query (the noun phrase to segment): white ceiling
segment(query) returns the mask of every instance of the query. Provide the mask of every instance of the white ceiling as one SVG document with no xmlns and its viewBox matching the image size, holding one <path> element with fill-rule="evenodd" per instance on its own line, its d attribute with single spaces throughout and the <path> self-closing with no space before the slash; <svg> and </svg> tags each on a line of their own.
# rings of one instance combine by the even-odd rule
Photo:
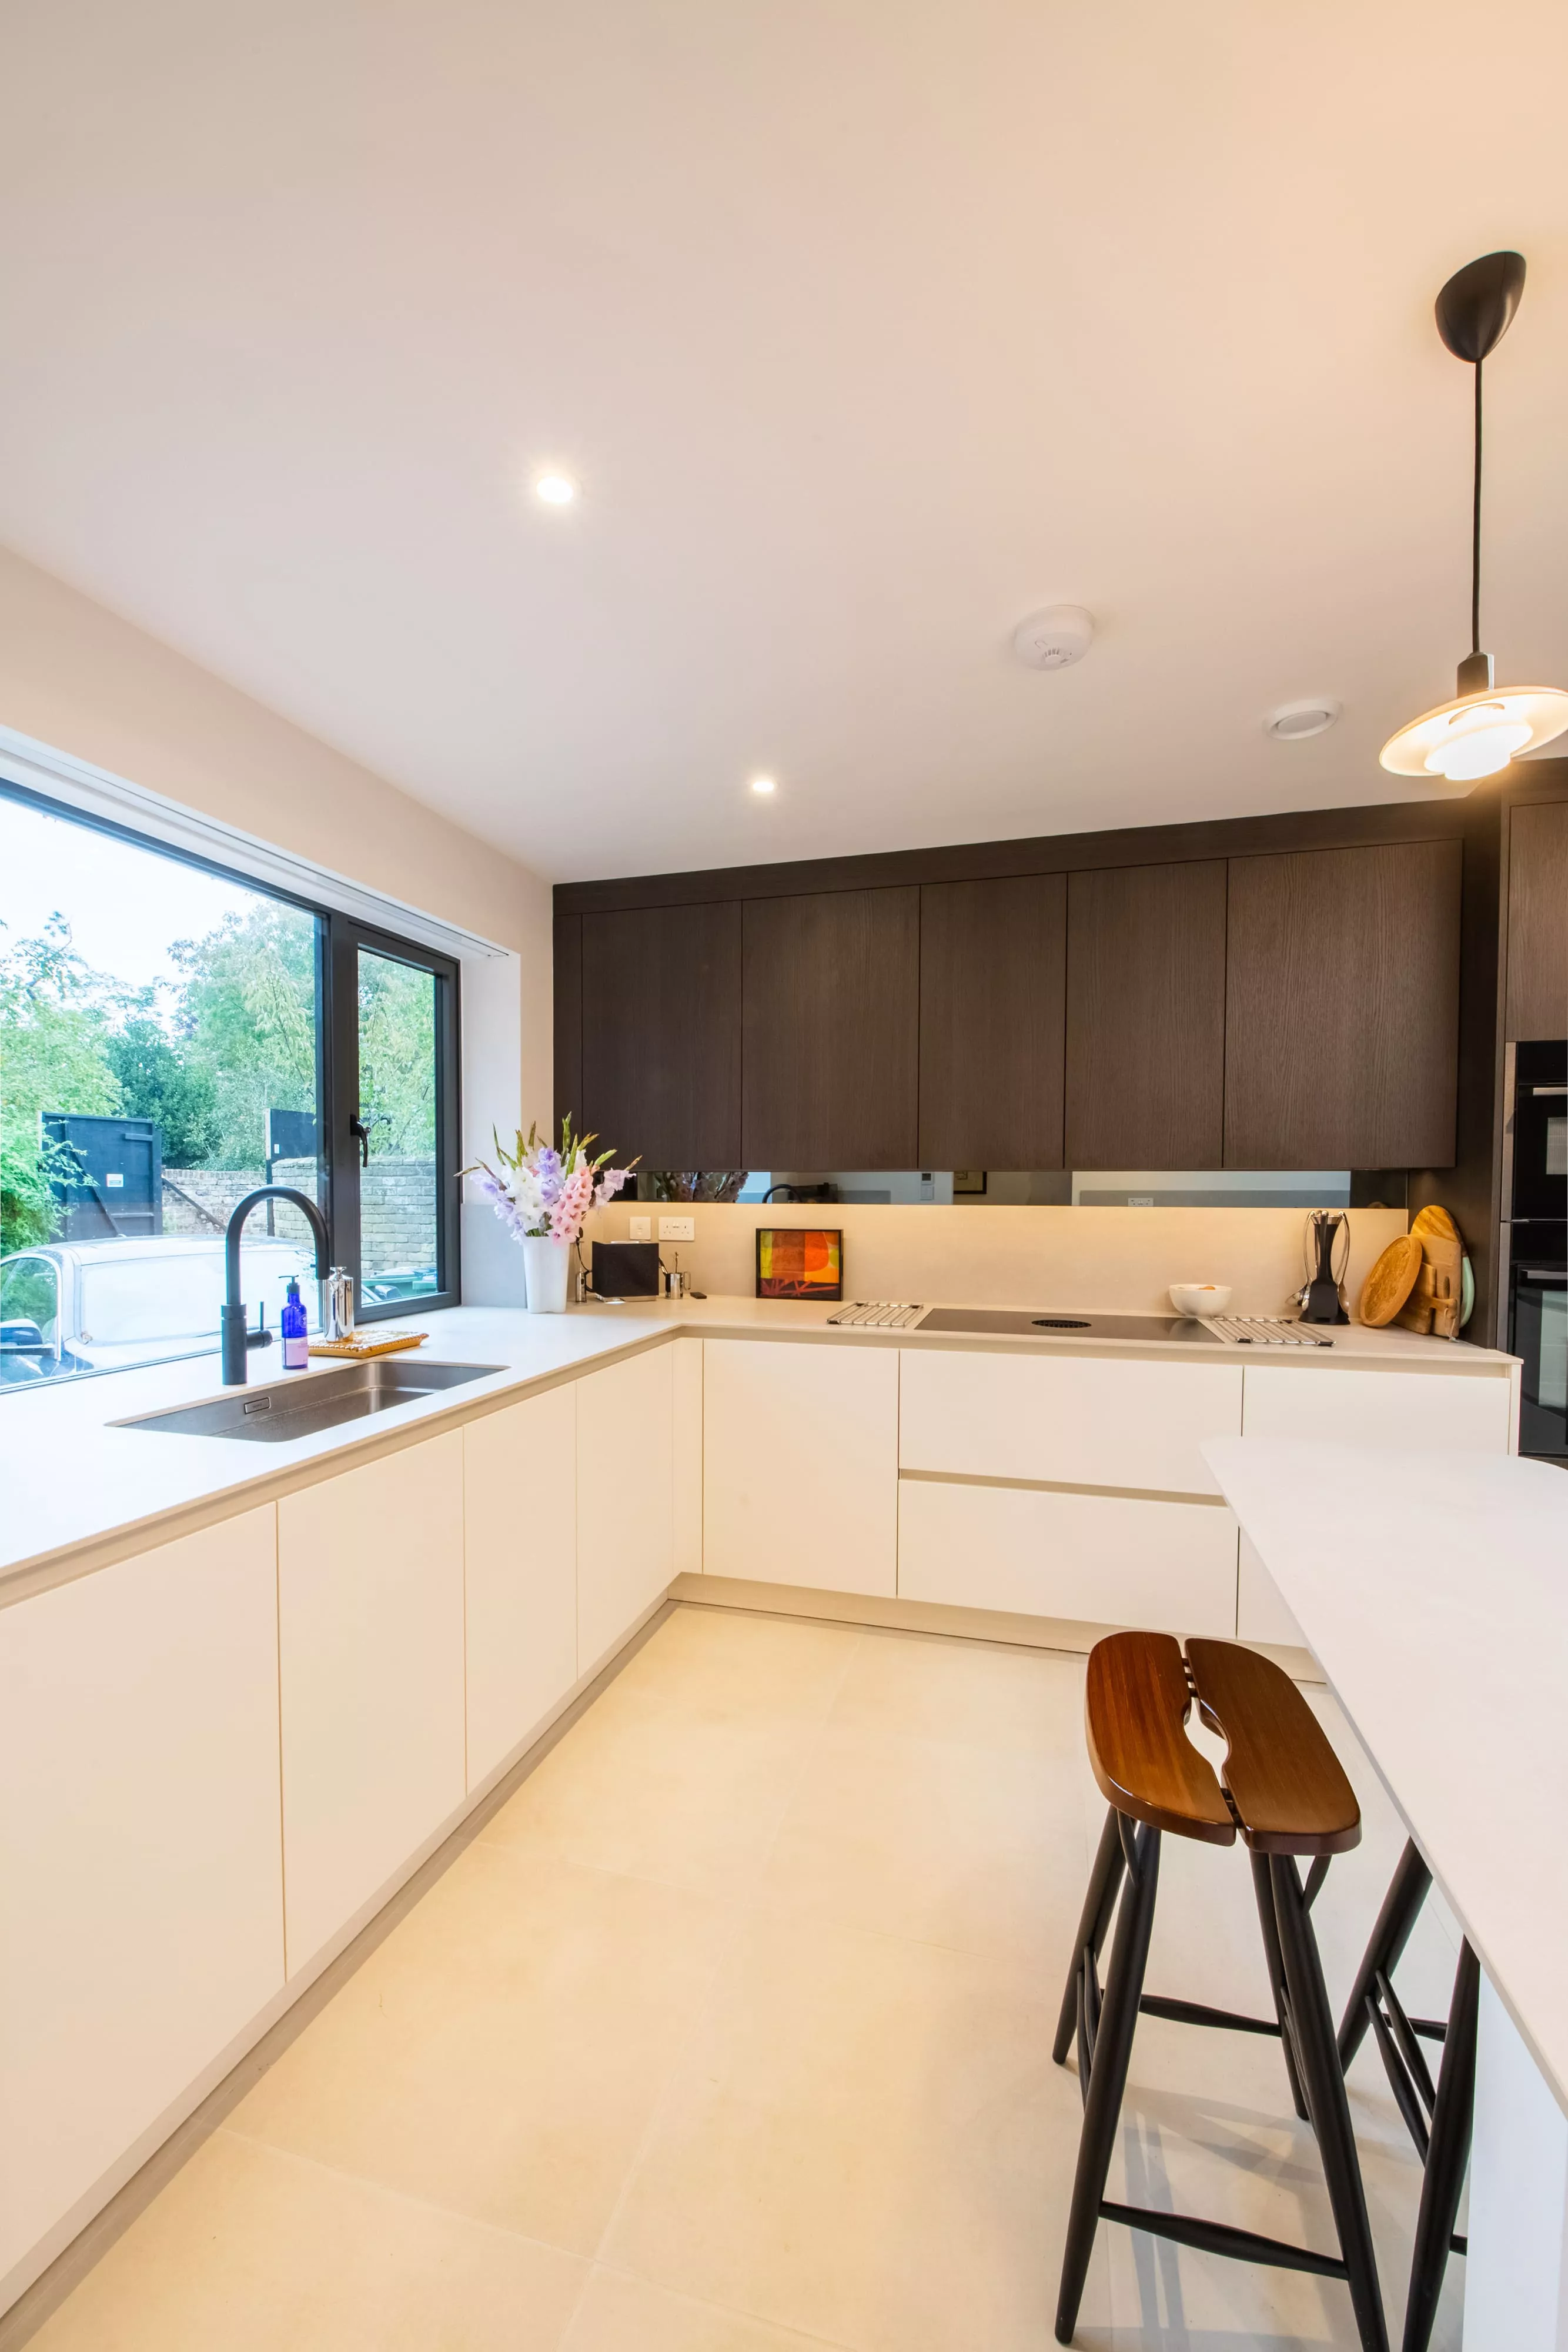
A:
<svg viewBox="0 0 1568 2352">
<path fill-rule="evenodd" d="M 1392 727 L 1446 695 L 1467 643 L 1469 376 L 1437 342 L 1431 299 L 1452 268 L 1500 244 L 1523 249 L 1531 272 L 1519 320 L 1489 370 L 1488 641 L 1511 680 L 1568 684 L 1568 181 L 1563 141 L 1568 10 L 1551 0 L 13 0 L 5 18 L 0 201 L 0 538 L 552 877 L 605 875 L 1397 797 L 1375 754 Z M 1081 667 L 1042 676 L 1009 653 L 1018 619 L 1060 599 L 1091 606 L 1103 633 Z M 1312 692 L 1343 700 L 1337 729 L 1293 746 L 1262 738 L 1267 709 Z M 546 460 L 581 478 L 580 507 L 550 513 L 526 488 Z M 770 804 L 745 790 L 758 767 L 779 778 Z"/>
</svg>

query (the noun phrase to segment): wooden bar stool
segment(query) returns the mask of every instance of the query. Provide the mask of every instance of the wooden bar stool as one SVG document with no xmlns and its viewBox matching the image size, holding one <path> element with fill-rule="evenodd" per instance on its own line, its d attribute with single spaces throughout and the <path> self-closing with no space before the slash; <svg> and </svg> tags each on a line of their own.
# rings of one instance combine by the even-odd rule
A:
<svg viewBox="0 0 1568 2352">
<path fill-rule="evenodd" d="M 1346 2281 L 1364 2352 L 1386 2352 L 1387 2341 L 1367 2212 L 1339 2057 L 1310 1914 L 1333 1855 L 1360 1842 L 1360 1808 L 1335 1755 L 1294 1683 L 1262 1655 L 1232 1643 L 1190 1638 L 1184 1651 L 1170 1635 L 1130 1632 L 1103 1639 L 1089 1655 L 1086 1703 L 1087 1746 L 1097 1782 L 1111 1806 L 1090 1880 L 1052 2054 L 1062 2064 L 1075 2040 L 1084 2114 L 1055 2326 L 1059 2342 L 1071 2342 L 1099 2219 L 1116 2221 L 1209 2252 Z M 1341 2251 L 1327 2254 L 1207 2220 L 1108 2201 L 1104 2192 L 1139 2011 L 1184 2022 L 1280 2037 L 1294 2108 L 1315 2130 Z M 1239 1832 L 1250 1851 L 1254 1888 L 1276 2016 L 1267 2021 L 1143 1992 L 1164 1833 L 1228 1847 Z M 1183 1728 L 1195 1698 L 1203 1721 L 1228 1743 L 1221 1780 Z M 1114 1914 L 1117 1924 L 1103 1992 L 1097 1961 Z M 1304 1886 L 1295 1858 L 1312 1857 Z"/>
<path fill-rule="evenodd" d="M 1454 2231 L 1469 2151 L 1473 2117 L 1480 1969 L 1468 1940 L 1462 1942 L 1447 2022 L 1407 2017 L 1391 1981 L 1431 1884 L 1431 1874 L 1413 1842 L 1407 1842 L 1385 1900 L 1348 2001 L 1337 2041 L 1342 2067 L 1347 2069 L 1369 2028 L 1373 2030 L 1389 2083 L 1425 2168 L 1402 2339 L 1404 2352 L 1427 2352 L 1448 2254 L 1467 2252 L 1467 2240 Z M 1442 2043 L 1443 2053 L 1436 2086 L 1420 2047 L 1420 2037 Z"/>
</svg>

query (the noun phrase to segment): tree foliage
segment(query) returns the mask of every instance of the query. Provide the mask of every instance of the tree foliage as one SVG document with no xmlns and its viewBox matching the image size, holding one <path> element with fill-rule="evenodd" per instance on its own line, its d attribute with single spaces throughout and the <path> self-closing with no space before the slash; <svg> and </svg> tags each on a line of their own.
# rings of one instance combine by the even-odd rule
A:
<svg viewBox="0 0 1568 2352">
<path fill-rule="evenodd" d="M 121 1109 L 120 1084 L 107 1054 L 110 1014 L 126 1003 L 129 993 L 90 970 L 71 946 L 69 927 L 57 913 L 50 917 L 42 933 L 0 952 L 0 1249 L 12 1249 L 47 1239 L 57 1223 L 50 1178 L 64 1172 L 58 1150 L 42 1140 L 41 1113 L 58 1110 L 111 1114 Z"/>
<path fill-rule="evenodd" d="M 136 1013 L 105 1039 L 106 1057 L 120 1087 L 120 1110 L 128 1117 L 152 1121 L 161 1130 L 163 1163 L 172 1167 L 204 1166 L 223 1133 L 213 1070 L 198 1057 L 182 1053 L 153 1017 Z"/>
</svg>

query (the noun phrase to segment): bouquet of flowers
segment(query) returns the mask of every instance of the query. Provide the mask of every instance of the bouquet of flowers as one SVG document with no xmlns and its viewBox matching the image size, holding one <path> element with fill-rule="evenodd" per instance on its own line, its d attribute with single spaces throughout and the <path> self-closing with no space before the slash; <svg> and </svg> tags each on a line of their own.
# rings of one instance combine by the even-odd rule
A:
<svg viewBox="0 0 1568 2352">
<path fill-rule="evenodd" d="M 624 1169 L 609 1168 L 612 1149 L 591 1157 L 594 1136 L 573 1136 L 570 1115 L 563 1119 L 559 1147 L 551 1146 L 532 1124 L 526 1140 L 518 1129 L 515 1151 L 508 1153 L 494 1129 L 497 1167 L 481 1161 L 462 1171 L 491 1204 L 515 1239 L 549 1239 L 570 1244 L 579 1241 L 589 1209 L 606 1204 L 626 1183 L 636 1162 Z"/>
</svg>

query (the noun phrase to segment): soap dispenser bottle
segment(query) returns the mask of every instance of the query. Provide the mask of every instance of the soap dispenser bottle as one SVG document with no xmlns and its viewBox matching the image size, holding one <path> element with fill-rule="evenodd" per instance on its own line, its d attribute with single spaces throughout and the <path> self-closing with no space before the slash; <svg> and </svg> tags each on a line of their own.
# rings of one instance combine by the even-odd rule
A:
<svg viewBox="0 0 1568 2352">
<path fill-rule="evenodd" d="M 290 1277 L 281 1317 L 281 1331 L 283 1349 L 283 1366 L 286 1370 L 308 1369 L 308 1352 L 307 1312 L 301 1297 L 297 1277 Z"/>
</svg>

